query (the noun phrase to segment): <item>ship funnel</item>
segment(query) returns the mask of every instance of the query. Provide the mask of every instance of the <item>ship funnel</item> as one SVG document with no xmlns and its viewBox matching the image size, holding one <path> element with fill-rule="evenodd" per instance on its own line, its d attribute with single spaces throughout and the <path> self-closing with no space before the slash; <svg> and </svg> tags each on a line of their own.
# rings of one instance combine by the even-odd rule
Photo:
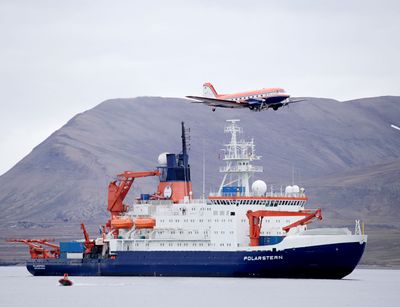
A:
<svg viewBox="0 0 400 307">
<path fill-rule="evenodd" d="M 168 153 L 164 153 L 159 156 L 158 161 L 160 165 L 158 168 L 160 172 L 160 182 L 158 186 L 157 193 L 161 198 L 167 199 L 177 203 L 187 198 L 192 199 L 192 187 L 190 175 L 190 170 L 188 150 L 188 132 L 185 128 L 184 121 L 181 124 L 182 152 L 178 154 Z"/>
</svg>

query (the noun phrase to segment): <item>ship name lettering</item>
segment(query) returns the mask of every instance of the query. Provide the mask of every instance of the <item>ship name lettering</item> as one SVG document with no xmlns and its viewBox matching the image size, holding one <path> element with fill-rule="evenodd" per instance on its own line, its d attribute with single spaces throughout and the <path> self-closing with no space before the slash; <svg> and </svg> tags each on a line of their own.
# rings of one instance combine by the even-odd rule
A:
<svg viewBox="0 0 400 307">
<path fill-rule="evenodd" d="M 36 270 L 40 270 L 45 269 L 45 265 L 39 264 L 33 264 L 33 268 Z"/>
<path fill-rule="evenodd" d="M 273 256 L 244 256 L 243 260 L 246 261 L 259 261 L 276 260 L 283 260 L 283 256 L 281 255 L 275 255 Z"/>
</svg>

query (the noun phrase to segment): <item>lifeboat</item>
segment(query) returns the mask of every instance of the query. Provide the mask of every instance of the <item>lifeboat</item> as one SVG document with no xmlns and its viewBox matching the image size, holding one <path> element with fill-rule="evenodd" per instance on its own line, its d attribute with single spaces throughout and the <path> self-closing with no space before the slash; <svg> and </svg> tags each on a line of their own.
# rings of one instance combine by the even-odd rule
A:
<svg viewBox="0 0 400 307">
<path fill-rule="evenodd" d="M 119 219 L 112 219 L 111 222 L 111 227 L 115 229 L 128 229 L 132 228 L 134 224 L 132 219 L 128 218 L 123 218 Z"/>
<path fill-rule="evenodd" d="M 134 223 L 136 228 L 138 229 L 149 228 L 154 228 L 156 224 L 156 220 L 153 218 L 137 218 Z"/>
</svg>

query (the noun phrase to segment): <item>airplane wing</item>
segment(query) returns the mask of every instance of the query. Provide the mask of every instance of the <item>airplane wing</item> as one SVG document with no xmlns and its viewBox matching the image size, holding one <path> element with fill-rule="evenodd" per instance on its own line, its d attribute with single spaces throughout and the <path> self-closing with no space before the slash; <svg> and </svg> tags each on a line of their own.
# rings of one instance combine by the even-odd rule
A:
<svg viewBox="0 0 400 307">
<path fill-rule="evenodd" d="M 230 108 L 241 108 L 248 107 L 249 104 L 246 102 L 236 102 L 228 100 L 219 99 L 215 98 L 204 97 L 194 96 L 185 96 L 188 98 L 193 99 L 195 100 L 190 102 L 195 103 L 203 103 L 213 107 Z"/>
</svg>

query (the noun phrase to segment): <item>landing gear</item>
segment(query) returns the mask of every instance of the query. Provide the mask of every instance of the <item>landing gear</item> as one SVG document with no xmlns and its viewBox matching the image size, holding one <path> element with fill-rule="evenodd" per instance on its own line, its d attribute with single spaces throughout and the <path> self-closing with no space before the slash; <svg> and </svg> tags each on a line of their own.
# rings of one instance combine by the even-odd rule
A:
<svg viewBox="0 0 400 307">
<path fill-rule="evenodd" d="M 216 108 L 212 108 L 212 111 L 215 112 L 216 110 Z"/>
</svg>

